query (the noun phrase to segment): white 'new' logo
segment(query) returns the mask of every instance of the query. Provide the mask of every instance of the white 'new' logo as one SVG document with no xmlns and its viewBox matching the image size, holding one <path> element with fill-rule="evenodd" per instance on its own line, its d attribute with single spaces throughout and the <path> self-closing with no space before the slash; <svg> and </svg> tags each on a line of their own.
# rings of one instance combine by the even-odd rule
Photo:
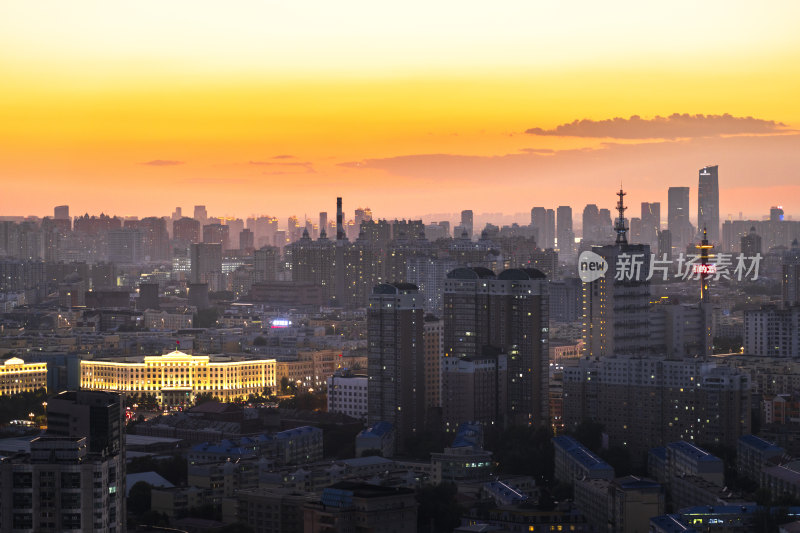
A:
<svg viewBox="0 0 800 533">
<path fill-rule="evenodd" d="M 604 276 L 608 269 L 608 263 L 602 256 L 590 251 L 585 251 L 580 254 L 578 262 L 578 271 L 580 278 L 585 284 L 596 280 Z"/>
</svg>

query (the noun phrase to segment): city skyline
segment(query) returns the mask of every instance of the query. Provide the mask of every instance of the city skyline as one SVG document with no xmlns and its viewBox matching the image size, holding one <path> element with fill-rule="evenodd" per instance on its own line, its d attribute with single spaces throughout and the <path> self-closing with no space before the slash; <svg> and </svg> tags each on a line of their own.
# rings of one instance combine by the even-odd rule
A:
<svg viewBox="0 0 800 533">
<path fill-rule="evenodd" d="M 797 183 L 800 76 L 796 71 L 800 38 L 794 28 L 800 6 L 774 1 L 772 10 L 743 5 L 677 3 L 668 11 L 627 2 L 608 6 L 585 4 L 581 9 L 513 3 L 498 11 L 444 3 L 433 7 L 410 3 L 400 11 L 354 2 L 334 6 L 288 6 L 246 2 L 222 12 L 211 4 L 143 2 L 124 7 L 88 2 L 69 5 L 8 3 L 2 7 L 0 67 L 6 80 L 0 91 L 1 138 L 0 166 L 6 191 L 0 200 L 0 212 L 11 215 L 46 214 L 52 205 L 69 204 L 75 213 L 106 211 L 139 216 L 168 212 L 175 205 L 206 204 L 219 215 L 299 215 L 305 205 L 326 209 L 330 197 L 345 196 L 350 206 L 367 205 L 388 217 L 436 212 L 446 200 L 456 210 L 525 212 L 533 205 L 593 204 L 608 184 L 623 182 L 632 203 L 666 201 L 666 186 L 695 186 L 697 168 L 720 165 L 720 217 L 753 216 L 781 203 L 787 215 L 800 216 L 800 187 Z"/>
</svg>

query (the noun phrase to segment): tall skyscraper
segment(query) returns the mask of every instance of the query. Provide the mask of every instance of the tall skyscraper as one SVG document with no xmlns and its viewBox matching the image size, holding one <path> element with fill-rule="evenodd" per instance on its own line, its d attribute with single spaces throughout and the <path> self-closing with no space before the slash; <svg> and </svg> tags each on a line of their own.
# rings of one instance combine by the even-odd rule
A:
<svg viewBox="0 0 800 533">
<path fill-rule="evenodd" d="M 714 243 L 718 243 L 720 239 L 719 193 L 718 172 L 718 165 L 703 167 L 699 172 L 698 199 L 698 225 L 697 230 L 700 235 L 705 227 L 710 242 Z"/>
<path fill-rule="evenodd" d="M 624 192 L 620 189 L 617 209 L 619 215 L 615 222 L 616 242 L 612 245 L 593 247 L 591 251 L 604 258 L 608 266 L 605 274 L 597 279 L 583 284 L 583 327 L 584 355 L 595 357 L 605 357 L 617 354 L 641 355 L 650 352 L 649 326 L 650 284 L 647 280 L 650 261 L 650 246 L 645 244 L 629 244 L 627 237 L 628 230 L 625 219 Z M 617 268 L 622 269 L 622 276 L 617 276 Z"/>
<path fill-rule="evenodd" d="M 328 212 L 319 212 L 319 227 L 320 237 L 324 231 L 327 236 L 328 231 Z"/>
<path fill-rule="evenodd" d="M 640 238 L 642 243 L 649 244 L 651 248 L 655 248 L 661 227 L 660 220 L 660 202 L 641 202 L 641 223 Z"/>
<path fill-rule="evenodd" d="M 474 219 L 472 210 L 463 210 L 461 213 L 461 225 L 465 230 L 469 238 L 472 239 L 474 232 Z"/>
<path fill-rule="evenodd" d="M 557 224 L 556 228 L 557 232 L 558 249 L 560 258 L 569 257 L 573 254 L 574 246 L 574 236 L 573 227 L 572 208 L 569 206 L 558 206 L 556 214 Z"/>
<path fill-rule="evenodd" d="M 194 208 L 194 214 L 193 218 L 198 221 L 201 225 L 205 225 L 208 220 L 208 216 L 206 208 L 204 205 L 195 205 Z"/>
<path fill-rule="evenodd" d="M 787 307 L 800 304 L 800 245 L 797 239 L 794 239 L 791 246 L 790 250 L 784 253 L 781 263 L 782 277 L 782 299 L 783 305 Z"/>
<path fill-rule="evenodd" d="M 539 248 L 546 249 L 555 249 L 555 214 L 553 210 L 542 207 L 534 207 L 531 211 L 531 223 L 536 233 L 536 241 Z"/>
<path fill-rule="evenodd" d="M 684 250 L 689 243 L 694 237 L 690 221 L 690 187 L 670 187 L 668 190 L 668 228 L 672 234 L 673 247 L 679 250 Z"/>
<path fill-rule="evenodd" d="M 373 290 L 367 311 L 368 347 L 368 425 L 384 420 L 394 426 L 398 450 L 403 450 L 406 439 L 422 430 L 425 425 L 426 401 L 424 322 L 424 313 L 421 299 L 416 286 L 407 283 L 379 284 Z"/>
<path fill-rule="evenodd" d="M 508 269 L 496 276 L 493 271 L 480 267 L 458 268 L 449 273 L 445 282 L 444 304 L 444 350 L 446 358 L 465 358 L 476 361 L 487 355 L 486 347 L 490 347 L 507 356 L 507 381 L 504 385 L 507 401 L 500 414 L 507 415 L 503 423 L 540 425 L 548 423 L 549 410 L 548 381 L 548 342 L 549 304 L 547 279 L 543 273 L 535 269 Z M 443 377 L 442 403 L 443 412 L 447 411 L 444 403 L 458 395 L 445 390 Z M 450 420 L 451 424 L 457 424 L 466 420 Z M 498 362 L 494 367 L 499 371 L 502 365 Z M 444 372 L 449 365 L 443 365 Z"/>
<path fill-rule="evenodd" d="M 70 220 L 69 209 L 69 205 L 63 205 L 61 206 L 56 206 L 54 209 L 54 219 L 59 220 Z"/>
<path fill-rule="evenodd" d="M 600 228 L 600 218 L 598 208 L 596 204 L 587 204 L 583 211 L 582 222 L 582 242 L 597 242 Z"/>
</svg>

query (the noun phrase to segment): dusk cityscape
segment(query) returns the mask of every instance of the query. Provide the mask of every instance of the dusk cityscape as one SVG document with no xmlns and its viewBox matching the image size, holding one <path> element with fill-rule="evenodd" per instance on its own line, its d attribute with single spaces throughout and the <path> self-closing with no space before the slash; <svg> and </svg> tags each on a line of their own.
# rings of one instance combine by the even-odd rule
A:
<svg viewBox="0 0 800 533">
<path fill-rule="evenodd" d="M 266 2 L 11 2 L 0 5 L 0 481 L 0 532 L 347 533 L 601 533 L 800 532 L 800 132 L 800 4 L 579 2 L 482 4 Z"/>
</svg>

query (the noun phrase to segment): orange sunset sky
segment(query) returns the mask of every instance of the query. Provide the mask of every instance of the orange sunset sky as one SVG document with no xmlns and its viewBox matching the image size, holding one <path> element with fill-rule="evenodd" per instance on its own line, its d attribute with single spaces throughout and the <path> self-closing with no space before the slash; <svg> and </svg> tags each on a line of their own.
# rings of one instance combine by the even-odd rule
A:
<svg viewBox="0 0 800 533">
<path fill-rule="evenodd" d="M 70 204 L 72 214 L 167 215 L 178 205 L 190 214 L 193 204 L 205 204 L 213 216 L 292 215 L 315 217 L 321 210 L 335 211 L 335 196 L 343 195 L 347 212 L 366 205 L 379 217 L 412 216 L 472 209 L 476 212 L 528 213 L 532 206 L 572 205 L 577 219 L 586 202 L 612 208 L 620 180 L 631 203 L 660 200 L 665 219 L 667 186 L 691 186 L 694 217 L 698 168 L 711 163 L 720 165 L 721 215 L 763 217 L 772 205 L 782 205 L 789 216 L 800 219 L 800 2 L 540 2 L 364 2 L 139 0 L 124 2 L 95 1 L 6 0 L 0 6 L 0 215 L 51 215 L 53 205 Z"/>
</svg>

